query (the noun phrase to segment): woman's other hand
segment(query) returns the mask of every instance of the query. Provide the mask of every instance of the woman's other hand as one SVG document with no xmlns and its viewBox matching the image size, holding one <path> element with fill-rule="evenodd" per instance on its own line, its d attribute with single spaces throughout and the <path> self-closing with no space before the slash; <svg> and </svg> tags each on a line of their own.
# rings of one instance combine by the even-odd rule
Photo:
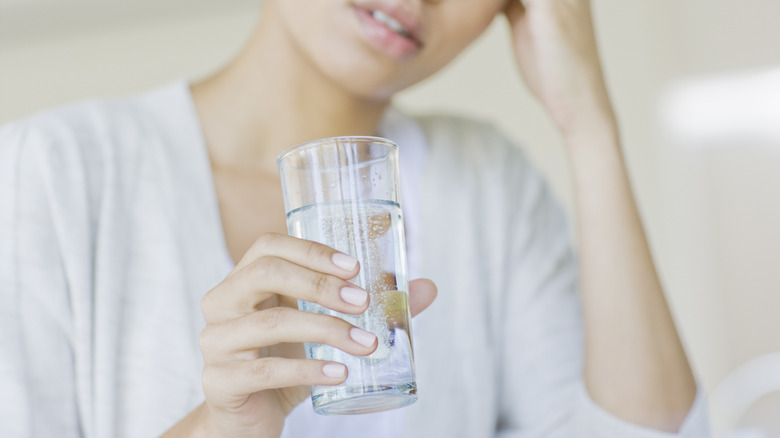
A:
<svg viewBox="0 0 780 438">
<path fill-rule="evenodd" d="M 347 378 L 347 369 L 343 364 L 304 358 L 303 342 L 327 344 L 353 355 L 366 356 L 377 348 L 376 337 L 336 317 L 297 310 L 297 299 L 317 303 L 329 309 L 348 314 L 359 314 L 367 309 L 369 302 L 368 294 L 347 281 L 356 276 L 360 268 L 356 260 L 325 245 L 271 232 L 260 237 L 225 280 L 203 297 L 202 308 L 207 324 L 199 339 L 204 359 L 203 387 L 207 401 L 169 432 L 170 436 L 251 437 L 278 437 L 281 433 L 285 418 L 295 406 L 308 397 L 310 385 L 338 385 Z M 432 302 L 436 294 L 435 286 L 428 280 L 417 280 L 410 283 L 410 309 L 413 315 L 419 313 Z"/>
<path fill-rule="evenodd" d="M 547 109 L 558 128 L 566 135 L 588 128 L 595 121 L 613 123 L 614 117 L 603 75 L 593 28 L 590 0 L 510 0 L 504 11 L 511 27 L 516 57 L 521 73 L 528 87 Z"/>
<path fill-rule="evenodd" d="M 590 398 L 613 415 L 634 424 L 669 432 L 677 432 L 687 417 L 697 393 L 696 384 L 657 275 L 625 168 L 617 126 L 606 88 L 596 44 L 589 0 L 511 0 L 504 11 L 511 25 L 518 63 L 528 86 L 546 107 L 563 135 L 569 156 L 577 221 L 577 231 L 585 339 L 584 380 Z"/>
</svg>

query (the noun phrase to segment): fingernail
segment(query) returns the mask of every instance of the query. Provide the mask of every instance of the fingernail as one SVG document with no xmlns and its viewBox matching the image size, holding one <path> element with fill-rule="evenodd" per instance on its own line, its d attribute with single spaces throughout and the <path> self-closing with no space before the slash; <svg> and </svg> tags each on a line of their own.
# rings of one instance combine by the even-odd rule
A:
<svg viewBox="0 0 780 438">
<path fill-rule="evenodd" d="M 356 342 L 366 347 L 371 347 L 377 339 L 375 335 L 371 333 L 356 327 L 350 328 L 350 337 Z"/>
<path fill-rule="evenodd" d="M 332 256 L 332 260 L 335 265 L 342 269 L 350 272 L 354 270 L 358 262 L 358 260 L 348 255 L 341 253 L 336 253 Z"/>
<path fill-rule="evenodd" d="M 368 298 L 367 292 L 363 290 L 351 287 L 345 287 L 341 289 L 340 294 L 341 298 L 346 302 L 356 306 L 363 306 L 366 302 Z"/>
<path fill-rule="evenodd" d="M 345 365 L 341 364 L 332 363 L 328 363 L 322 367 L 322 371 L 325 376 L 333 378 L 339 378 L 344 377 L 346 373 L 346 369 Z"/>
</svg>

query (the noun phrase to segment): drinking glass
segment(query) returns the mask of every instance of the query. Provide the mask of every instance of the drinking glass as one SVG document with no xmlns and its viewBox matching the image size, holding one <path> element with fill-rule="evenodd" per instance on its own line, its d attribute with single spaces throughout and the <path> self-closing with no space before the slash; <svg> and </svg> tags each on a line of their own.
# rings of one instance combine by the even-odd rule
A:
<svg viewBox="0 0 780 438">
<path fill-rule="evenodd" d="M 315 412 L 326 415 L 365 413 L 397 408 L 414 403 L 417 398 L 408 304 L 408 285 L 406 253 L 398 174 L 398 148 L 392 141 L 376 137 L 336 137 L 314 141 L 293 147 L 282 153 L 277 161 L 281 177 L 287 220 L 288 233 L 293 236 L 322 243 L 356 258 L 360 263 L 359 275 L 350 281 L 368 291 L 371 303 L 365 313 L 358 315 L 343 314 L 310 302 L 299 301 L 299 308 L 306 311 L 336 316 L 378 336 L 378 346 L 375 352 L 365 357 L 354 356 L 327 345 L 310 343 L 305 344 L 306 357 L 343 363 L 348 367 L 348 377 L 343 384 L 336 386 L 313 386 L 310 391 Z"/>
</svg>

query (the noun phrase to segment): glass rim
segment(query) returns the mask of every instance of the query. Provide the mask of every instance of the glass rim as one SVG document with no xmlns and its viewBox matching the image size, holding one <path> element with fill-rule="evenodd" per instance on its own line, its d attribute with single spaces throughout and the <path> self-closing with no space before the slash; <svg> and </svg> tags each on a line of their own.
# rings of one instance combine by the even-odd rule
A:
<svg viewBox="0 0 780 438">
<path fill-rule="evenodd" d="M 337 144 L 341 141 L 347 142 L 348 141 L 356 141 L 368 143 L 378 143 L 389 147 L 394 150 L 398 151 L 398 147 L 396 143 L 386 138 L 375 136 L 336 136 L 307 141 L 291 147 L 283 151 L 276 160 L 277 167 L 280 167 L 283 160 L 291 154 L 300 150 L 308 149 L 321 144 L 333 143 Z"/>
</svg>

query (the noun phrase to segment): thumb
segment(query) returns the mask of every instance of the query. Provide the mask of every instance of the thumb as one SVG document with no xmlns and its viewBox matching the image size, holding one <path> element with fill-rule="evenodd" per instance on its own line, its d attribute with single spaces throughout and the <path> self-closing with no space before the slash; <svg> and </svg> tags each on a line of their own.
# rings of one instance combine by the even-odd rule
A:
<svg viewBox="0 0 780 438">
<path fill-rule="evenodd" d="M 425 279 L 417 279 L 409 282 L 409 305 L 412 316 L 415 316 L 427 308 L 435 299 L 437 295 L 437 289 L 435 285 L 431 280 Z"/>
</svg>

